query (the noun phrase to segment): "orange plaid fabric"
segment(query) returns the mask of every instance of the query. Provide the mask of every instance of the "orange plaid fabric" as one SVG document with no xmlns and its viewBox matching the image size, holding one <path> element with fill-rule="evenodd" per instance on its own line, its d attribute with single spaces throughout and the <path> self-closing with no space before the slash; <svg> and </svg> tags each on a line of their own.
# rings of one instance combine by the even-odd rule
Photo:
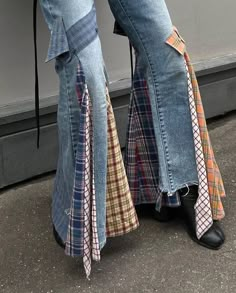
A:
<svg viewBox="0 0 236 293">
<path fill-rule="evenodd" d="M 225 214 L 221 199 L 221 197 L 225 197 L 225 192 L 223 182 L 218 166 L 216 162 L 209 135 L 207 128 L 203 105 L 195 72 L 190 60 L 189 56 L 186 50 L 185 42 L 178 32 L 177 28 L 173 26 L 173 32 L 166 42 L 168 44 L 174 48 L 182 55 L 183 55 L 187 64 L 189 72 L 191 79 L 195 102 L 199 127 L 206 168 L 207 174 L 208 185 L 212 214 L 214 220 L 219 220 L 223 218 Z"/>
<path fill-rule="evenodd" d="M 173 31 L 171 35 L 170 35 L 166 41 L 167 45 L 168 44 L 176 50 L 182 55 L 184 55 L 186 51 L 186 47 L 184 39 L 180 36 L 176 27 L 173 27 Z"/>
<path fill-rule="evenodd" d="M 121 151 L 118 137 L 114 115 L 109 95 L 107 92 L 108 124 L 108 157 L 107 180 L 106 214 L 106 232 L 108 237 L 120 236 L 133 230 L 137 228 L 139 225 L 136 213 L 132 199 L 125 170 Z"/>
</svg>

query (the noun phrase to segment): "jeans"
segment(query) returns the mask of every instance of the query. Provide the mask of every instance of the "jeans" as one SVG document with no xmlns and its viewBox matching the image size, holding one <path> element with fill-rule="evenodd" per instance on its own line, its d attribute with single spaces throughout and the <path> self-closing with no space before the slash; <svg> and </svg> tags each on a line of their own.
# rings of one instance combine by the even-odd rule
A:
<svg viewBox="0 0 236 293">
<path fill-rule="evenodd" d="M 40 0 L 41 7 L 46 21 L 51 32 L 51 38 L 48 52 L 47 61 L 56 60 L 55 67 L 60 79 L 60 91 L 57 117 L 59 140 L 59 156 L 53 194 L 52 217 L 55 227 L 62 240 L 66 241 L 68 226 L 68 215 L 71 203 L 75 166 L 76 149 L 78 142 L 78 133 L 80 112 L 76 95 L 75 83 L 78 61 L 82 65 L 93 105 L 95 184 L 96 196 L 98 235 L 101 248 L 105 244 L 106 238 L 106 181 L 107 159 L 107 135 L 106 74 L 97 27 L 94 0 Z M 183 56 L 165 42 L 172 31 L 172 24 L 164 0 L 139 0 L 139 8 L 134 0 L 109 0 L 112 12 L 122 28 L 126 33 L 140 56 L 140 65 L 147 81 L 150 95 L 154 130 L 158 150 L 160 190 L 171 195 L 181 188 L 187 185 L 198 184 L 198 179 L 195 159 L 192 128 L 189 107 L 186 73 Z"/>
<path fill-rule="evenodd" d="M 153 121 L 159 162 L 159 177 L 160 191 L 172 194 L 177 190 L 187 185 L 198 184 L 198 180 L 194 149 L 193 136 L 189 106 L 186 72 L 183 56 L 165 42 L 172 32 L 172 25 L 168 11 L 164 0 L 139 0 L 137 6 L 137 1 L 129 0 L 108 0 L 112 11 L 117 21 L 129 38 L 132 44 L 139 55 L 141 69 L 144 74 L 147 81 L 150 95 Z"/>
<path fill-rule="evenodd" d="M 42 11 L 51 33 L 51 38 L 47 57 L 46 61 L 56 60 L 55 67 L 60 79 L 60 90 L 57 117 L 59 141 L 59 152 L 57 168 L 52 199 L 52 217 L 53 223 L 58 233 L 64 242 L 66 241 L 68 226 L 68 215 L 71 204 L 72 193 L 75 173 L 75 164 L 76 148 L 78 144 L 79 120 L 80 114 L 75 87 L 76 73 L 78 62 L 82 65 L 87 83 L 89 92 L 92 99 L 93 110 L 94 140 L 94 165 L 97 214 L 98 235 L 101 248 L 106 240 L 106 213 L 105 209 L 106 189 L 107 149 L 107 128 L 106 75 L 99 37 L 97 28 L 95 8 L 92 0 L 72 0 L 68 1 L 60 0 L 40 0 Z"/>
</svg>

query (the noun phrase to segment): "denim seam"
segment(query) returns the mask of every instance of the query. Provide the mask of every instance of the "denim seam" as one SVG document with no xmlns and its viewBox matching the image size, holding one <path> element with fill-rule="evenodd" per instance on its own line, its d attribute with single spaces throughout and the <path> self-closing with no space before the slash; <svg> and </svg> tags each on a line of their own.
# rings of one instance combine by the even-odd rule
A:
<svg viewBox="0 0 236 293">
<path fill-rule="evenodd" d="M 72 147 L 74 155 L 76 155 L 76 151 L 74 147 L 74 143 L 73 132 L 72 126 L 73 126 L 71 118 L 71 106 L 69 100 L 70 102 L 70 86 L 68 82 L 69 80 L 69 76 L 67 71 L 66 66 L 64 63 L 63 65 L 65 73 L 66 82 L 66 86 L 68 101 L 68 109 L 70 124 L 70 128 L 72 140 Z"/>
<path fill-rule="evenodd" d="M 78 57 L 80 53 L 84 50 L 90 45 L 99 37 L 97 33 L 96 37 L 95 37 L 91 40 L 90 41 L 88 44 L 85 44 L 87 45 L 78 49 L 77 48 L 73 48 L 71 49 L 73 54 L 77 55 L 78 59 L 80 57 Z"/>
<path fill-rule="evenodd" d="M 95 40 L 98 36 L 97 22 L 96 18 L 94 4 L 91 9 L 87 14 L 77 21 L 69 28 L 68 28 L 66 32 L 67 38 L 69 45 L 69 47 L 75 50 L 77 54 L 84 49 Z"/>
<path fill-rule="evenodd" d="M 130 15 L 129 16 L 124 8 L 124 6 L 125 6 L 122 0 L 118 0 L 119 3 L 123 11 L 126 15 L 129 20 L 131 25 L 135 32 L 137 36 L 140 41 L 141 45 L 142 45 L 147 58 L 149 67 L 150 67 L 150 71 L 154 85 L 155 88 L 156 98 L 159 102 L 160 100 L 158 97 L 160 92 L 158 89 L 159 86 L 156 80 L 154 72 L 153 65 L 150 60 L 149 58 L 150 58 L 149 54 L 147 52 L 146 48 L 142 39 L 139 35 L 137 31 Z M 168 175 L 169 183 L 172 191 L 173 187 L 173 179 L 169 163 L 169 156 L 168 147 L 166 141 L 163 136 L 163 133 L 165 133 L 164 126 L 160 118 L 161 118 L 160 115 L 161 113 L 158 107 L 157 103 L 155 103 L 159 118 L 160 123 L 160 127 L 162 139 L 161 139 L 164 152 L 166 153 L 166 158 L 164 155 L 164 157 L 166 161 L 166 167 Z"/>
</svg>

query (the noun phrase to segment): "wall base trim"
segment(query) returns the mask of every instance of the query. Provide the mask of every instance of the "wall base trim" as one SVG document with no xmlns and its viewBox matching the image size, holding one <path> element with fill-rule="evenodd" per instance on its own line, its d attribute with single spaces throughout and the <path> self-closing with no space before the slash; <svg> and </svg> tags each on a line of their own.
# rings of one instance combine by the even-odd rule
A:
<svg viewBox="0 0 236 293">
<path fill-rule="evenodd" d="M 56 116 L 58 96 L 45 98 L 40 100 L 40 113 L 41 131 L 40 150 L 36 146 L 36 129 L 34 107 L 34 101 L 24 101 L 20 103 L 7 105 L 0 108 L 0 188 L 52 171 L 56 169 L 57 157 L 58 153 L 57 146 L 57 133 Z M 205 110 L 206 117 L 211 118 L 236 110 L 236 55 L 229 55 L 194 64 L 199 83 Z M 125 80 L 115 82 L 110 85 L 110 92 L 118 129 L 121 146 L 124 147 L 127 126 L 128 110 L 130 87 L 130 79 L 123 79 Z"/>
</svg>

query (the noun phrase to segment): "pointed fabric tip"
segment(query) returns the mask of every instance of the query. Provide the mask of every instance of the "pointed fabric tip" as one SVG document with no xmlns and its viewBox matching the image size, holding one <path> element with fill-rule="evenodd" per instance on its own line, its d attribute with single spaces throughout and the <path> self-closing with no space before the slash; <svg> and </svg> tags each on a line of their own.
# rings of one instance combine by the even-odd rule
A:
<svg viewBox="0 0 236 293">
<path fill-rule="evenodd" d="M 208 185 L 207 175 L 207 171 L 205 162 L 202 143 L 201 139 L 199 122 L 198 121 L 196 105 L 195 103 L 192 82 L 187 62 L 185 59 L 185 64 L 187 77 L 188 87 L 189 102 L 191 118 L 192 122 L 193 136 L 195 152 L 196 163 L 199 183 L 198 186 L 198 197 L 197 201 L 195 205 L 196 221 L 196 235 L 199 240 L 209 229 L 212 226 L 213 222 Z"/>
<path fill-rule="evenodd" d="M 89 260 L 89 258 L 86 254 L 83 258 L 84 269 L 86 274 L 86 278 L 89 280 L 90 280 L 91 268 L 91 257 Z"/>
</svg>

